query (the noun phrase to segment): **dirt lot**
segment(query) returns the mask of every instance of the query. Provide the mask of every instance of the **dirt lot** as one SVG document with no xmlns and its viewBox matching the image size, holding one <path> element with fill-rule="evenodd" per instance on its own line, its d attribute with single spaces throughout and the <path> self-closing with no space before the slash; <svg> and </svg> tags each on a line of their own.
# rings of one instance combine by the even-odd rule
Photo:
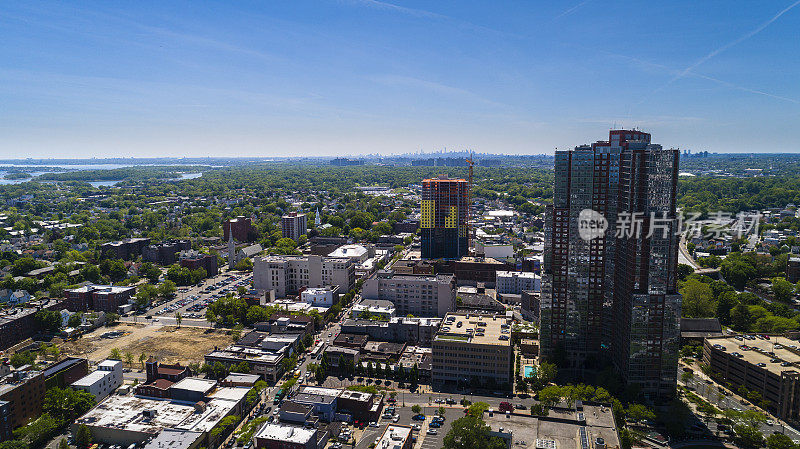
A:
<svg viewBox="0 0 800 449">
<path fill-rule="evenodd" d="M 92 361 L 101 361 L 110 355 L 113 348 L 117 348 L 123 353 L 130 352 L 134 355 L 134 359 L 137 363 L 141 353 L 155 357 L 164 363 L 176 363 L 187 364 L 193 362 L 202 362 L 204 355 L 212 350 L 216 346 L 224 347 L 232 342 L 232 338 L 223 332 L 196 328 L 183 327 L 179 329 L 173 326 L 148 326 L 128 324 L 120 324 L 110 328 L 102 327 L 90 333 L 75 341 L 64 342 L 59 345 L 64 355 L 85 357 Z M 115 338 L 104 338 L 100 335 L 114 331 L 121 331 L 125 333 Z"/>
</svg>

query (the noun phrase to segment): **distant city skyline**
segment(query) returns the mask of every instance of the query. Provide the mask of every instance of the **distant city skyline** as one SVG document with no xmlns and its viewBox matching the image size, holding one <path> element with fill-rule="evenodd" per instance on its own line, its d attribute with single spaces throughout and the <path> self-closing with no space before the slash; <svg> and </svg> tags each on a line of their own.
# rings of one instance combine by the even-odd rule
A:
<svg viewBox="0 0 800 449">
<path fill-rule="evenodd" d="M 800 152 L 800 60 L 796 29 L 800 19 L 800 1 L 621 2 L 611 4 L 595 0 L 559 2 L 499 2 L 329 0 L 286 2 L 139 2 L 120 8 L 107 3 L 19 2 L 2 5 L 0 12 L 0 159 L 115 157 L 229 157 L 348 156 L 466 150 L 494 154 L 553 154 L 555 149 L 569 149 L 615 128 L 636 128 L 655 135 L 664 147 L 723 153 L 767 153 Z"/>
</svg>

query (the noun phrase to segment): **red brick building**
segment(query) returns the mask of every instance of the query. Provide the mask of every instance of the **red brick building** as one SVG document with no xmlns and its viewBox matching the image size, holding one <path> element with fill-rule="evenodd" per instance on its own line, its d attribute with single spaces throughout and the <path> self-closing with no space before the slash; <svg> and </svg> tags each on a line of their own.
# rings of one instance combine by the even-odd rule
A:
<svg viewBox="0 0 800 449">
<path fill-rule="evenodd" d="M 130 298 L 135 294 L 135 287 L 126 287 L 99 285 L 88 285 L 70 290 L 65 290 L 65 305 L 67 309 L 73 312 L 84 312 L 90 310 L 116 313 L 119 307 L 129 303 Z"/>
<path fill-rule="evenodd" d="M 225 221 L 223 224 L 223 240 L 227 242 L 231 231 L 233 232 L 233 236 L 236 241 L 243 242 L 249 242 L 255 239 L 256 235 L 256 231 L 251 222 L 250 218 L 239 216 L 239 217 Z"/>
</svg>

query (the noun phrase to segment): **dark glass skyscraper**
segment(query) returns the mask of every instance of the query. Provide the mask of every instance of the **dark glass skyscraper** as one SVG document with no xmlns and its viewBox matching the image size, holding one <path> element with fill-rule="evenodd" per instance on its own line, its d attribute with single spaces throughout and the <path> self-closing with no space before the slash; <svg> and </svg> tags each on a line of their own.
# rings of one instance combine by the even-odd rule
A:
<svg viewBox="0 0 800 449">
<path fill-rule="evenodd" d="M 670 398 L 676 393 L 682 296 L 677 292 L 677 256 L 679 233 L 676 212 L 676 200 L 679 154 L 679 150 L 663 150 L 660 145 L 651 144 L 647 141 L 630 142 L 627 151 L 622 153 L 620 175 L 619 215 L 632 223 L 642 221 L 636 230 L 626 225 L 617 241 L 615 288 L 613 294 L 613 319 L 611 348 L 615 367 L 627 383 L 638 385 L 646 395 L 655 398 Z"/>
<path fill-rule="evenodd" d="M 421 230 L 421 252 L 423 258 L 433 259 L 440 258 L 455 259 L 468 255 L 468 234 L 467 221 L 469 204 L 469 183 L 463 179 L 449 179 L 445 177 L 423 180 L 422 187 L 421 216 L 420 226 Z"/>
<path fill-rule="evenodd" d="M 544 268 L 542 277 L 541 314 L 541 349 L 543 357 L 559 361 L 564 368 L 579 371 L 601 356 L 607 348 L 613 355 L 614 364 L 625 379 L 660 394 L 662 380 L 668 381 L 666 372 L 675 354 L 671 388 L 673 392 L 677 359 L 677 333 L 680 314 L 680 297 L 675 294 L 674 274 L 677 265 L 675 236 L 675 192 L 677 176 L 677 151 L 663 149 L 650 143 L 650 135 L 639 131 L 611 130 L 609 140 L 580 146 L 573 150 L 555 152 L 554 204 L 546 211 Z M 659 215 L 659 224 L 670 228 L 671 239 L 649 234 L 651 212 Z M 634 213 L 642 233 L 629 238 L 625 228 L 625 219 Z M 641 296 L 643 291 L 650 296 L 651 291 L 659 298 L 664 298 L 663 308 L 654 308 Z M 644 356 L 639 345 L 652 349 L 658 347 L 663 355 L 657 360 Z M 652 368 L 641 374 L 639 363 L 657 364 L 665 370 L 656 374 Z M 661 270 L 643 283 L 633 281 L 654 268 Z M 653 268 L 635 262 L 646 258 Z"/>
</svg>

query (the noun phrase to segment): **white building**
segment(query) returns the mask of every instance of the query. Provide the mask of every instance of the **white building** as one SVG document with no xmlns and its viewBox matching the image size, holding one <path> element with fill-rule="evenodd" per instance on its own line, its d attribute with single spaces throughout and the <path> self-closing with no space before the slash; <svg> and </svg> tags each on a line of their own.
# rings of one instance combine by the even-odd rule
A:
<svg viewBox="0 0 800 449">
<path fill-rule="evenodd" d="M 301 288 L 308 287 L 316 288 L 331 286 L 337 286 L 340 292 L 348 292 L 355 283 L 355 266 L 352 260 L 348 258 L 337 258 L 312 255 L 310 256 L 273 256 L 259 257 L 254 260 L 253 276 L 254 288 L 261 291 L 275 291 L 275 298 L 283 298 L 289 295 L 296 295 Z"/>
<path fill-rule="evenodd" d="M 266 422 L 255 434 L 253 437 L 256 449 L 261 449 L 266 447 L 273 448 L 277 447 L 315 449 L 317 448 L 317 430 L 313 428 L 309 429 L 302 427 L 276 423 Z"/>
<path fill-rule="evenodd" d="M 328 255 L 328 257 L 337 257 L 344 258 L 344 257 L 352 259 L 355 263 L 360 263 L 365 261 L 374 254 L 374 248 L 370 248 L 357 244 L 347 244 L 339 247 Z"/>
<path fill-rule="evenodd" d="M 412 434 L 412 428 L 408 426 L 393 424 L 389 424 L 375 445 L 375 449 L 401 449 L 412 446 L 410 442 Z"/>
<path fill-rule="evenodd" d="M 96 401 L 99 402 L 110 394 L 120 386 L 122 385 L 123 379 L 123 362 L 114 360 L 105 360 L 98 365 L 97 370 L 76 381 L 71 385 L 73 389 L 86 391 L 94 396 Z"/>
<path fill-rule="evenodd" d="M 541 279 L 531 272 L 496 271 L 496 292 L 499 294 L 520 294 L 524 291 L 541 291 Z"/>
<path fill-rule="evenodd" d="M 442 316 L 455 309 L 455 277 L 451 275 L 397 275 L 388 271 L 380 271 L 363 283 L 362 297 L 368 299 L 378 299 L 392 302 L 395 306 L 397 315 L 402 316 L 410 314 L 416 316 Z"/>
<path fill-rule="evenodd" d="M 332 287 L 308 288 L 301 293 L 301 301 L 309 304 L 315 306 L 331 307 L 338 299 L 338 286 L 334 286 Z"/>
<path fill-rule="evenodd" d="M 498 259 L 504 259 L 514 257 L 514 249 L 512 244 L 506 243 L 489 242 L 475 241 L 475 247 L 476 253 L 484 257 Z"/>
<path fill-rule="evenodd" d="M 351 317 L 355 319 L 359 318 L 365 311 L 371 316 L 378 316 L 383 319 L 388 320 L 395 317 L 396 308 L 392 302 L 387 300 L 362 299 L 352 307 Z"/>
</svg>

